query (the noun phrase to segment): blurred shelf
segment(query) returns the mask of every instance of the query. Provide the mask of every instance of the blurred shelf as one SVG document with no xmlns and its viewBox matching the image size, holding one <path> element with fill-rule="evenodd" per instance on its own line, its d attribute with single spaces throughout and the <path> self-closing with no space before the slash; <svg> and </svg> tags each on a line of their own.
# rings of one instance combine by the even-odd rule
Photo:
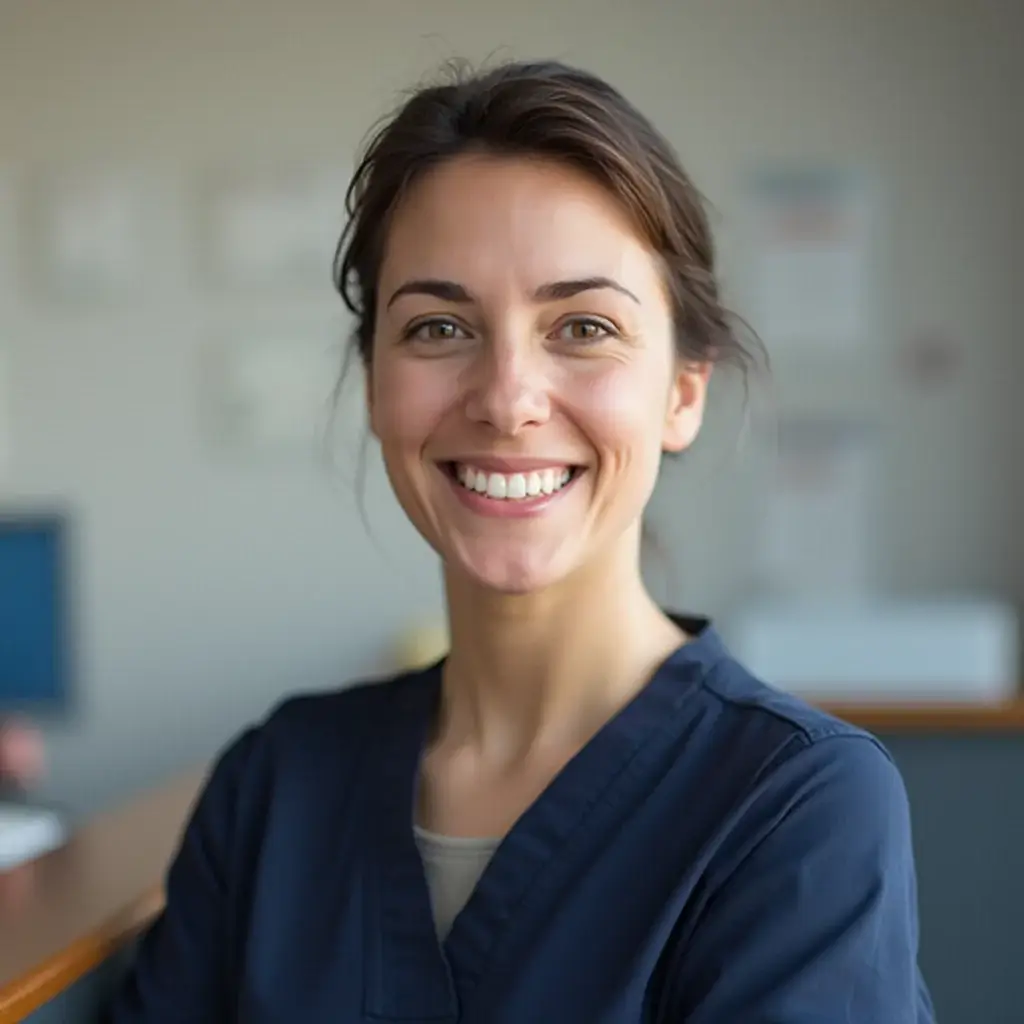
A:
<svg viewBox="0 0 1024 1024">
<path fill-rule="evenodd" d="M 1001 733 L 1024 732 L 1024 697 L 1000 703 L 939 702 L 869 703 L 820 701 L 814 702 L 837 717 L 868 730 L 895 733 Z"/>
</svg>

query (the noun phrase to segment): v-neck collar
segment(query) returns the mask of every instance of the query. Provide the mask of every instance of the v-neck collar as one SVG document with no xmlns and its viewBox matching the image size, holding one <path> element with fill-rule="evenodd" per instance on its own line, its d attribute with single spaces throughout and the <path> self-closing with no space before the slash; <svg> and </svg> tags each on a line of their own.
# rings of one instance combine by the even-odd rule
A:
<svg viewBox="0 0 1024 1024">
<path fill-rule="evenodd" d="M 457 1021 L 460 1003 L 473 991 L 488 965 L 513 913 L 542 871 L 598 804 L 613 798 L 615 780 L 660 755 L 659 737 L 670 741 L 677 713 L 695 684 L 726 651 L 717 633 L 707 620 L 672 617 L 691 637 L 665 660 L 646 685 L 567 764 L 506 834 L 442 946 L 438 944 L 425 874 L 413 831 L 416 782 L 428 728 L 440 698 L 442 661 L 396 685 L 383 741 L 376 749 L 369 769 L 378 780 L 369 849 L 373 897 L 367 902 L 367 1012 L 376 1019 L 407 1021 Z"/>
</svg>

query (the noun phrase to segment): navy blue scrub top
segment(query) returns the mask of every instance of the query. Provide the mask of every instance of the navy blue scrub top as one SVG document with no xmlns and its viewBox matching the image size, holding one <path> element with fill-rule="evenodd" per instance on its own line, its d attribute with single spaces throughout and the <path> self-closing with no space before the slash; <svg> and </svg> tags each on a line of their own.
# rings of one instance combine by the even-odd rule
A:
<svg viewBox="0 0 1024 1024">
<path fill-rule="evenodd" d="M 379 683 L 289 699 L 222 753 L 190 820 L 167 879 L 167 907 L 140 943 L 136 962 L 114 1003 L 112 1024 L 349 1024 L 386 1021 L 479 1024 L 923 1024 L 934 1017 L 917 965 L 918 919 L 907 795 L 896 766 L 876 739 L 756 680 L 732 658 L 707 622 L 679 620 L 698 636 L 671 655 L 644 689 L 585 746 L 508 832 L 444 943 L 437 940 L 425 876 L 413 833 L 414 794 L 421 750 L 439 699 L 440 666 Z"/>
</svg>

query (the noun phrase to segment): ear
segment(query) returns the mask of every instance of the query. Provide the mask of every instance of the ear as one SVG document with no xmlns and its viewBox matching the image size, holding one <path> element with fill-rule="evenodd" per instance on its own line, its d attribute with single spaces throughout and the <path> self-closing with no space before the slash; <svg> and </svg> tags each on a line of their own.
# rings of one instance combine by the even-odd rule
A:
<svg viewBox="0 0 1024 1024">
<path fill-rule="evenodd" d="M 689 362 L 679 361 L 670 391 L 663 432 L 662 449 L 667 452 L 680 452 L 690 447 L 695 441 L 703 422 L 708 387 L 712 369 L 711 362 Z"/>
</svg>

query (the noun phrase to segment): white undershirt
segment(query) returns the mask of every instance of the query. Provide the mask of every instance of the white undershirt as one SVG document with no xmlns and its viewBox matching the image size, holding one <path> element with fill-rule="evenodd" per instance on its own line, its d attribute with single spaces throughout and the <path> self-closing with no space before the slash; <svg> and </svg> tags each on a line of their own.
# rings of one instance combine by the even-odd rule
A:
<svg viewBox="0 0 1024 1024">
<path fill-rule="evenodd" d="M 424 866 L 437 933 L 441 942 L 446 938 L 456 917 L 468 901 L 480 878 L 500 843 L 500 839 L 451 837 L 437 834 L 415 826 L 415 837 Z"/>
</svg>

